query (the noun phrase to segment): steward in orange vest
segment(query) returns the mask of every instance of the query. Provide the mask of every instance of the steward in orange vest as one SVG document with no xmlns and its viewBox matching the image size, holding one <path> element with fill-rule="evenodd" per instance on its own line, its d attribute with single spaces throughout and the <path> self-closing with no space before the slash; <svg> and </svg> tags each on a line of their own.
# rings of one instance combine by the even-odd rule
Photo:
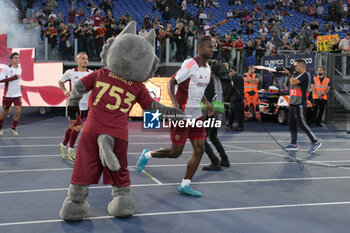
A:
<svg viewBox="0 0 350 233">
<path fill-rule="evenodd" d="M 254 108 L 255 114 L 255 118 L 260 121 L 261 117 L 259 109 L 258 86 L 259 80 L 254 73 L 255 71 L 255 67 L 253 66 L 249 66 L 249 69 L 247 73 L 245 73 L 243 77 L 244 81 L 244 99 L 245 97 L 244 106 L 244 111 L 245 119 L 248 119 L 250 115 L 250 107 L 252 103 Z"/>
<path fill-rule="evenodd" d="M 311 86 L 313 95 L 313 102 L 315 106 L 314 113 L 314 122 L 317 126 L 321 126 L 322 118 L 327 101 L 328 97 L 327 95 L 330 89 L 330 81 L 327 77 L 323 76 L 325 75 L 325 71 L 323 67 L 320 67 L 318 70 L 317 76 L 312 79 Z"/>
</svg>

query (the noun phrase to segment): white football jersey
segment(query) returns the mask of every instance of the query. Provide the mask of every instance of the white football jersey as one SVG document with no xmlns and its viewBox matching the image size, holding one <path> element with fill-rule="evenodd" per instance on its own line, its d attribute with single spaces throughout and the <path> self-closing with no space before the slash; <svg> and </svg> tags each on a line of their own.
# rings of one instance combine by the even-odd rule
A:
<svg viewBox="0 0 350 233">
<path fill-rule="evenodd" d="M 209 84 L 211 75 L 211 70 L 208 64 L 201 66 L 198 61 L 198 58 L 196 57 L 184 61 L 180 69 L 174 76 L 178 84 L 178 86 L 176 94 L 176 98 L 179 104 L 182 111 L 184 111 L 187 119 L 196 119 L 202 116 L 202 112 L 201 108 L 200 103 L 204 95 L 205 90 Z"/>
<path fill-rule="evenodd" d="M 93 72 L 92 70 L 87 69 L 84 72 L 78 71 L 78 68 L 75 68 L 67 70 L 61 78 L 60 81 L 65 83 L 65 82 L 69 81 L 72 89 L 75 83 L 84 77 Z M 83 96 L 79 103 L 80 110 L 84 111 L 87 110 L 88 110 L 88 104 L 90 92 Z"/>
<path fill-rule="evenodd" d="M 20 97 L 22 96 L 21 91 L 21 82 L 19 77 L 18 79 L 7 82 L 5 82 L 4 97 L 13 98 Z M 22 70 L 19 65 L 17 68 L 15 68 L 11 66 L 6 66 L 0 75 L 0 81 L 1 81 L 5 79 L 10 78 L 16 75 L 20 76 L 22 72 Z"/>
</svg>

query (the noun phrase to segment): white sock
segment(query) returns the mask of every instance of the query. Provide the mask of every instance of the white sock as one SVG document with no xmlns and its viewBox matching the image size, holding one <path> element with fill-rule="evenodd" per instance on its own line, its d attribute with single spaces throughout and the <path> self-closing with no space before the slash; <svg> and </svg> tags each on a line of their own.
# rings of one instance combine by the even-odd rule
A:
<svg viewBox="0 0 350 233">
<path fill-rule="evenodd" d="M 151 159 L 152 157 L 151 152 L 147 152 L 146 151 L 145 156 L 147 159 Z"/>
<path fill-rule="evenodd" d="M 181 187 L 183 188 L 185 186 L 190 184 L 191 182 L 191 180 L 187 179 L 183 179 L 181 183 Z"/>
</svg>

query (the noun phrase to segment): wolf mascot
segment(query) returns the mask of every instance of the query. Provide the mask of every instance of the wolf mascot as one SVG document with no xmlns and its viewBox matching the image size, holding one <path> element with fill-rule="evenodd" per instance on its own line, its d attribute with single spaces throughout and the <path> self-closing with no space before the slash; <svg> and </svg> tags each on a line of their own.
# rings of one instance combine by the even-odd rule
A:
<svg viewBox="0 0 350 233">
<path fill-rule="evenodd" d="M 159 110 L 162 114 L 182 116 L 183 112 L 179 109 L 166 107 L 152 99 L 143 82 L 152 77 L 157 69 L 159 61 L 154 52 L 155 33 L 152 29 L 146 38 L 136 35 L 136 23 L 132 22 L 115 38 L 110 38 L 104 46 L 100 55 L 104 67 L 83 78 L 74 85 L 66 111 L 69 119 L 74 120 L 79 112 L 79 101 L 83 95 L 91 90 L 92 105 L 78 144 L 77 154 L 67 197 L 64 201 L 59 214 L 61 218 L 67 221 L 81 221 L 88 213 L 89 205 L 87 201 L 89 185 L 98 183 L 103 172 L 103 183 L 112 185 L 112 200 L 108 206 L 108 214 L 117 217 L 128 217 L 134 214 L 134 202 L 131 195 L 129 173 L 127 166 L 128 126 L 128 115 L 130 110 L 135 103 L 139 103 L 143 109 L 152 110 Z"/>
</svg>

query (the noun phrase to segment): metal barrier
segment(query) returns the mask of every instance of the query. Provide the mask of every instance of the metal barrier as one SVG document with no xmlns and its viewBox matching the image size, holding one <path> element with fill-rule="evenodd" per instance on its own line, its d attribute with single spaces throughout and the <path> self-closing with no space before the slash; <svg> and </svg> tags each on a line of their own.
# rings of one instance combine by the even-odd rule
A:
<svg viewBox="0 0 350 233">
<path fill-rule="evenodd" d="M 350 55 L 344 54 L 327 54 L 327 64 L 326 69 L 327 73 L 327 77 L 330 78 L 331 84 L 331 90 L 328 96 L 327 107 L 327 120 L 334 121 L 349 121 L 347 114 L 350 114 Z"/>
</svg>

